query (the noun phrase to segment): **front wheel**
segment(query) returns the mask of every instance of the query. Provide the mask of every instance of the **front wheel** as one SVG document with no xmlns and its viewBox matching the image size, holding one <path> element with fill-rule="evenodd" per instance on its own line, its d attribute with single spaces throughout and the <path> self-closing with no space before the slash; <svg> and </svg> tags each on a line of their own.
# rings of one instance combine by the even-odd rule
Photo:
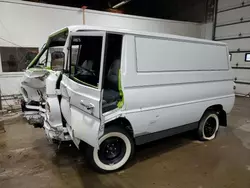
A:
<svg viewBox="0 0 250 188">
<path fill-rule="evenodd" d="M 111 172 L 119 169 L 123 167 L 128 161 L 132 156 L 134 152 L 134 143 L 131 135 L 125 130 L 121 128 L 112 126 L 106 129 L 104 134 L 99 140 L 99 149 L 88 146 L 85 152 L 86 152 L 86 159 L 92 167 L 96 170 L 100 172 Z"/>
<path fill-rule="evenodd" d="M 216 111 L 206 111 L 201 119 L 199 123 L 199 127 L 198 131 L 199 137 L 200 139 L 206 141 L 213 140 L 215 138 L 219 128 L 219 119 L 217 114 Z"/>
</svg>

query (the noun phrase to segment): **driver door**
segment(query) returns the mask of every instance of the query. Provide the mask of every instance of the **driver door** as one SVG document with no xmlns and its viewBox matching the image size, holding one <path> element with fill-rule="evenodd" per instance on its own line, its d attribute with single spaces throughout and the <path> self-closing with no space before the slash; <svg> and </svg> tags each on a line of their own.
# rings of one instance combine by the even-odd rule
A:
<svg viewBox="0 0 250 188">
<path fill-rule="evenodd" d="M 63 74 L 60 88 L 62 96 L 61 105 L 61 111 L 66 121 L 70 133 L 73 140 L 80 139 L 94 147 L 98 147 L 98 135 L 101 122 L 101 108 L 102 110 L 101 99 L 102 78 L 103 70 L 104 49 L 105 39 L 105 32 L 77 32 L 75 33 L 71 33 L 70 40 L 68 64 L 67 65 L 69 72 L 68 74 Z"/>
</svg>

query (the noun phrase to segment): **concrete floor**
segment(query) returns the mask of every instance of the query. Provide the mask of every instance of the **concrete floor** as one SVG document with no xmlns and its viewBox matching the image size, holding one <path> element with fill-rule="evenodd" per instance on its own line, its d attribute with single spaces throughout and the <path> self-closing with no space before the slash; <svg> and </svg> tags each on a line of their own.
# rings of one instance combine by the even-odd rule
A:
<svg viewBox="0 0 250 188">
<path fill-rule="evenodd" d="M 80 152 L 75 147 L 63 146 L 57 153 L 54 147 L 48 143 L 42 129 L 35 129 L 22 120 L 5 125 L 6 133 L 0 133 L 0 188 L 38 188 L 42 187 L 59 188 L 71 187 L 98 188 L 134 188 L 136 187 L 151 188 L 220 188 L 224 187 L 231 188 L 250 188 L 250 98 L 237 98 L 235 106 L 228 119 L 229 125 L 226 129 L 222 127 L 216 139 L 210 142 L 200 142 L 195 140 L 193 134 L 189 133 L 180 135 L 165 139 L 149 144 L 137 148 L 135 159 L 129 163 L 126 169 L 119 172 L 104 175 L 93 172 L 87 168 Z"/>
</svg>

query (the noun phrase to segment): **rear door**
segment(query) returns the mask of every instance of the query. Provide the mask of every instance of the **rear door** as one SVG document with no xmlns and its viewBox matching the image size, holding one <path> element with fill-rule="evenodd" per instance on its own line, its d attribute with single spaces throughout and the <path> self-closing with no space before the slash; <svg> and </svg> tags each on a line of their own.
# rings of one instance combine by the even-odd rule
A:
<svg viewBox="0 0 250 188">
<path fill-rule="evenodd" d="M 71 130 L 70 132 L 72 137 L 82 140 L 94 147 L 98 147 L 98 134 L 101 121 L 100 122 L 101 114 L 101 92 L 103 67 L 105 36 L 105 32 L 77 32 L 71 34 L 69 53 L 68 64 L 69 74 L 64 74 L 61 83 L 61 94 L 62 92 L 61 109 L 64 117 Z"/>
</svg>

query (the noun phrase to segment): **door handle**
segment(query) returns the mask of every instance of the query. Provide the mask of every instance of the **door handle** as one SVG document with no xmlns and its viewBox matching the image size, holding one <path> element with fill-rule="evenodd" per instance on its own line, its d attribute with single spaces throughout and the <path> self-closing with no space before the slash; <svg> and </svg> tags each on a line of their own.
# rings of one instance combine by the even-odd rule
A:
<svg viewBox="0 0 250 188">
<path fill-rule="evenodd" d="M 87 110 L 91 110 L 95 107 L 94 104 L 90 103 L 89 105 L 85 104 L 83 100 L 82 101 L 81 99 L 80 104 L 86 108 Z"/>
</svg>

